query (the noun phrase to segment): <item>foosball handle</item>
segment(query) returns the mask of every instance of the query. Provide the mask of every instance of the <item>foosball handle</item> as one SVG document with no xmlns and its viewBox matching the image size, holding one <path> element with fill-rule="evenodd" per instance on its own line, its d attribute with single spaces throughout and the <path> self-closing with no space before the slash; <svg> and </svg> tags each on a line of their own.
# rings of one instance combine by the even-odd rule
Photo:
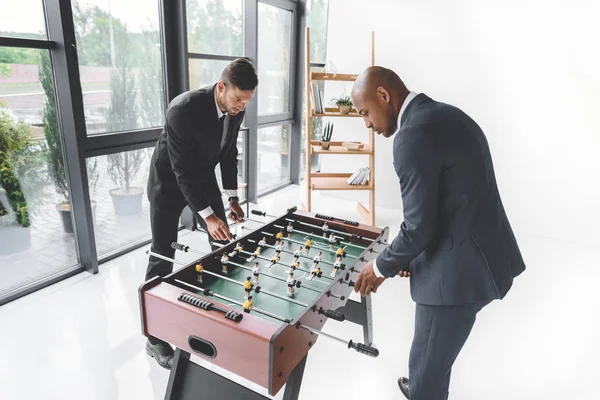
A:
<svg viewBox="0 0 600 400">
<path fill-rule="evenodd" d="M 292 207 L 288 209 L 287 209 L 286 213 L 289 214 L 296 212 L 298 208 L 297 206 L 294 206 Z"/>
<path fill-rule="evenodd" d="M 258 210 L 252 210 L 251 213 L 255 215 L 262 216 L 266 216 L 266 212 L 262 212 Z"/>
<path fill-rule="evenodd" d="M 371 346 L 366 345 L 361 343 L 354 343 L 351 339 L 348 344 L 348 349 L 352 348 L 361 353 L 370 356 L 374 358 L 378 357 L 379 353 L 379 350 Z"/>
<path fill-rule="evenodd" d="M 342 313 L 329 309 L 325 309 L 321 307 L 320 307 L 318 311 L 318 315 L 319 314 L 325 315 L 328 318 L 334 319 L 334 320 L 342 322 L 345 321 L 345 315 Z"/>
<path fill-rule="evenodd" d="M 186 246 L 182 244 L 176 242 L 172 242 L 171 245 L 172 248 L 178 250 L 185 251 L 183 252 L 188 252 L 189 250 L 189 246 Z"/>
</svg>

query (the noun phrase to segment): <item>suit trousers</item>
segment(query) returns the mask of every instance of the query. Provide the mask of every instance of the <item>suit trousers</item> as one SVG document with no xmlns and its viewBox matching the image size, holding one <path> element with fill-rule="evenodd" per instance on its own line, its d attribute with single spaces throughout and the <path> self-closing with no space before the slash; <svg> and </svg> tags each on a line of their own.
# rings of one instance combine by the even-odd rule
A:
<svg viewBox="0 0 600 400">
<path fill-rule="evenodd" d="M 415 318 L 415 332 L 409 358 L 409 392 L 411 400 L 446 400 L 448 396 L 448 391 L 452 366 L 470 334 L 476 318 L 476 314 L 491 301 L 483 301 L 470 304 L 447 306 L 436 306 L 417 304 Z"/>
<path fill-rule="evenodd" d="M 151 203 L 150 212 L 152 239 L 151 251 L 169 258 L 174 258 L 175 250 L 171 246 L 171 242 L 177 242 L 180 216 L 186 205 L 185 200 L 181 197 L 174 197 L 168 201 L 164 201 L 159 204 Z M 164 277 L 173 271 L 173 267 L 172 263 L 152 256 L 150 256 L 145 278 L 148 280 L 156 276 Z M 223 203 L 220 196 L 211 201 L 211 206 L 216 216 L 227 224 Z M 197 221 L 203 228 L 208 233 L 207 227 L 205 221 L 198 215 L 196 215 Z M 210 234 L 208 234 L 211 250 L 215 250 L 218 247 L 213 245 L 214 239 Z"/>
</svg>

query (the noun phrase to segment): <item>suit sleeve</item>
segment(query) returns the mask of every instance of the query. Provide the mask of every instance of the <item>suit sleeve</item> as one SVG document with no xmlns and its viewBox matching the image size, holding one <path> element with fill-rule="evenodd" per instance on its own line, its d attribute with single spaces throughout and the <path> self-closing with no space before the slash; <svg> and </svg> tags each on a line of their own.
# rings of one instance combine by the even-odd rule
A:
<svg viewBox="0 0 600 400">
<path fill-rule="evenodd" d="M 426 248 L 436 234 L 440 169 L 434 145 L 430 136 L 424 131 L 403 133 L 406 139 L 394 145 L 394 162 L 402 193 L 404 220 L 397 235 L 388 247 L 384 249 L 376 259 L 376 264 L 381 274 L 386 277 L 392 277 L 404 268 Z"/>
<path fill-rule="evenodd" d="M 207 191 L 203 184 L 203 170 L 201 165 L 196 158 L 194 142 L 192 138 L 200 133 L 197 126 L 183 113 L 181 109 L 172 109 L 168 111 L 167 120 L 167 146 L 170 162 L 178 184 L 187 202 L 196 214 L 210 206 L 206 193 Z"/>
<path fill-rule="evenodd" d="M 233 142 L 228 152 L 224 156 L 220 163 L 223 186 L 223 190 L 237 190 L 238 186 L 237 178 L 238 174 L 237 163 L 238 151 L 237 144 Z M 241 115 L 233 127 L 235 134 L 236 139 L 240 126 L 243 119 L 243 115 Z"/>
</svg>

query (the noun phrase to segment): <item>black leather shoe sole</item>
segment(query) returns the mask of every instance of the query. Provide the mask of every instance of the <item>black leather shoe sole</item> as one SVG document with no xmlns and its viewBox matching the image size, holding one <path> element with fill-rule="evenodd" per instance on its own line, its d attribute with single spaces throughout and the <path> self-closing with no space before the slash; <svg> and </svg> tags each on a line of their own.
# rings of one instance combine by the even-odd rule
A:
<svg viewBox="0 0 600 400">
<path fill-rule="evenodd" d="M 404 377 L 402 377 L 398 379 L 398 384 L 401 391 L 404 396 L 408 399 L 409 399 L 409 392 L 408 379 Z"/>
<path fill-rule="evenodd" d="M 146 353 L 151 357 L 155 359 L 160 366 L 164 368 L 170 370 L 172 366 L 167 363 L 165 363 L 161 362 L 159 358 L 155 356 L 155 355 L 150 349 L 146 348 Z"/>
</svg>

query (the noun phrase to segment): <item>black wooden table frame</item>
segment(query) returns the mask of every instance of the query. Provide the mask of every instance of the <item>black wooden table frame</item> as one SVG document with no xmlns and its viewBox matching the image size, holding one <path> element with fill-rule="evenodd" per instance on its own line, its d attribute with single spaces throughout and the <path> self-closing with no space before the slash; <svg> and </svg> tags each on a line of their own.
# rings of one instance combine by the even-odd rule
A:
<svg viewBox="0 0 600 400">
<path fill-rule="evenodd" d="M 165 396 L 165 400 L 258 400 L 271 399 L 252 390 L 191 361 L 189 352 L 177 348 L 176 350 Z M 363 325 L 364 342 L 368 345 L 372 344 L 373 334 L 371 304 L 371 297 L 361 297 L 361 302 L 354 301 L 349 299 L 344 307 L 340 307 L 337 311 L 344 313 L 347 321 Z M 286 383 L 283 400 L 297 400 L 299 394 L 307 358 L 306 354 L 292 372 Z"/>
</svg>

